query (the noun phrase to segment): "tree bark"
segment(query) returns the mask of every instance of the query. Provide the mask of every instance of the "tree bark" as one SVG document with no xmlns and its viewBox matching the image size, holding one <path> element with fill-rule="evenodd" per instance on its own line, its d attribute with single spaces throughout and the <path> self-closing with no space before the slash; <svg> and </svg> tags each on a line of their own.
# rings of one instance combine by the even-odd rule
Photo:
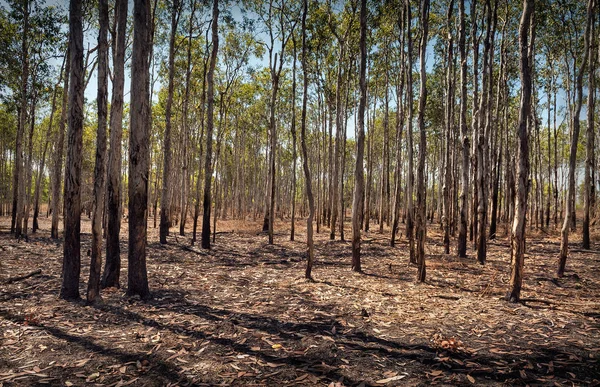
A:
<svg viewBox="0 0 600 387">
<path fill-rule="evenodd" d="M 87 293 L 87 303 L 93 303 L 99 297 L 100 287 L 100 278 L 102 266 L 102 223 L 105 201 L 105 176 L 106 170 L 105 161 L 106 157 L 107 129 L 108 67 L 108 27 L 109 21 L 108 0 L 99 0 L 98 4 L 99 18 L 98 55 L 98 87 L 97 98 L 98 120 L 96 144 L 96 153 L 94 175 L 92 218 L 92 239 L 90 269 Z"/>
<path fill-rule="evenodd" d="M 81 203 L 80 187 L 82 162 L 83 112 L 84 77 L 83 48 L 82 3 L 77 0 L 71 0 L 69 12 L 69 45 L 71 66 L 69 88 L 67 161 L 66 160 L 64 202 L 64 235 L 62 281 L 62 285 L 59 298 L 70 300 L 80 298 L 79 288 L 80 268 L 80 225 Z"/>
<path fill-rule="evenodd" d="M 453 50 L 452 21 L 452 16 L 454 5 L 454 1 L 450 0 L 447 12 L 447 20 L 446 24 L 447 32 L 447 46 L 446 93 L 446 104 L 445 121 L 446 125 L 445 130 L 445 150 L 444 154 L 445 160 L 443 194 L 443 222 L 444 234 L 443 241 L 445 254 L 450 254 L 450 242 L 451 194 L 450 196 L 452 170 L 450 154 L 451 150 L 451 133 L 453 125 L 453 115 L 452 111 L 454 102 L 454 90 L 452 86 L 453 66 Z"/>
<path fill-rule="evenodd" d="M 101 284 L 101 288 L 114 287 L 119 288 L 120 266 L 121 266 L 120 251 L 121 205 L 121 190 L 122 144 L 123 118 L 124 72 L 128 6 L 127 0 L 117 0 L 115 7 L 115 17 L 117 21 L 115 41 L 115 50 L 113 64 L 114 69 L 112 97 L 110 109 L 110 149 L 108 157 L 107 178 L 107 196 L 106 200 L 107 224 L 106 259 Z"/>
<path fill-rule="evenodd" d="M 210 249 L 210 225 L 211 203 L 212 162 L 212 153 L 214 121 L 214 74 L 216 63 L 219 43 L 218 28 L 218 19 L 219 15 L 218 0 L 213 0 L 212 38 L 212 48 L 209 67 L 207 75 L 207 114 L 206 151 L 204 171 L 205 176 L 203 203 L 203 219 L 201 239 L 201 246 L 205 249 Z"/>
<path fill-rule="evenodd" d="M 518 140 L 517 191 L 514 216 L 511 235 L 511 272 L 509 290 L 506 298 L 511 302 L 519 302 L 522 282 L 525 247 L 525 231 L 528 193 L 529 189 L 529 137 L 527 124 L 531 106 L 531 94 L 532 90 L 531 69 L 528 52 L 529 46 L 534 44 L 533 38 L 530 34 L 534 9 L 534 0 L 524 0 L 519 32 L 521 92 L 521 99 L 519 113 Z"/>
<path fill-rule="evenodd" d="M 421 23 L 420 60 L 420 89 L 418 119 L 418 123 L 420 135 L 419 148 L 419 157 L 417 169 L 417 207 L 415 223 L 416 245 L 416 259 L 418 268 L 417 279 L 418 282 L 424 282 L 426 278 L 425 247 L 426 231 L 427 227 L 426 222 L 426 202 L 425 165 L 427 148 L 427 144 L 425 122 L 425 112 L 427 96 L 426 73 L 425 65 L 428 36 L 429 12 L 429 0 L 421 0 L 421 15 L 420 19 Z"/>
<path fill-rule="evenodd" d="M 134 32 L 132 62 L 130 122 L 129 145 L 129 181 L 128 188 L 129 200 L 128 204 L 129 222 L 128 275 L 128 283 L 127 296 L 137 295 L 144 300 L 150 297 L 147 274 L 146 261 L 149 156 L 149 133 L 151 124 L 150 117 L 149 72 L 151 41 L 151 8 L 149 0 L 135 0 L 133 17 L 134 23 Z"/>
<path fill-rule="evenodd" d="M 407 23 L 406 22 L 407 34 L 407 94 L 408 100 L 407 107 L 408 111 L 407 120 L 407 135 L 408 139 L 407 144 L 408 149 L 407 154 L 408 161 L 407 184 L 406 196 L 407 198 L 406 213 L 406 235 L 409 241 L 409 257 L 410 263 L 417 263 L 415 251 L 414 220 L 414 200 L 413 196 L 414 178 L 413 133 L 413 86 L 412 33 L 412 20 L 410 0 L 405 0 Z"/>
<path fill-rule="evenodd" d="M 302 27 L 302 54 L 303 82 L 303 96 L 301 116 L 301 145 L 303 160 L 303 167 L 305 180 L 306 192 L 308 198 L 309 208 L 309 214 L 307 220 L 307 252 L 308 256 L 305 274 L 305 279 L 312 279 L 312 269 L 315 259 L 314 252 L 313 229 L 313 222 L 315 211 L 314 195 L 313 195 L 311 175 L 309 167 L 307 146 L 306 139 L 307 114 L 308 84 L 309 79 L 308 72 L 307 54 L 306 31 L 306 21 L 308 10 L 308 0 L 303 0 Z"/>
<path fill-rule="evenodd" d="M 470 142 L 466 123 L 467 115 L 467 70 L 466 37 L 465 0 L 460 0 L 459 6 L 460 8 L 460 20 L 459 47 L 461 64 L 460 68 L 461 88 L 461 99 L 459 124 L 462 140 L 462 160 L 461 177 L 460 208 L 459 233 L 458 237 L 457 250 L 458 256 L 463 258 L 466 257 L 467 245 L 468 217 L 468 208 L 469 174 Z"/>
<path fill-rule="evenodd" d="M 27 114 L 27 96 L 28 88 L 29 66 L 28 42 L 29 34 L 29 17 L 30 10 L 29 6 L 30 0 L 23 1 L 23 28 L 21 50 L 22 71 L 21 74 L 21 90 L 18 125 L 16 138 L 15 157 L 13 176 L 13 202 L 11 224 L 11 233 L 15 233 L 15 238 L 20 238 L 22 231 L 22 213 L 24 193 L 23 158 L 23 138 L 25 129 Z"/>
<path fill-rule="evenodd" d="M 171 167 L 172 161 L 171 139 L 172 117 L 172 109 L 174 89 L 175 53 L 175 40 L 179 16 L 179 0 L 173 0 L 171 7 L 171 30 L 169 44 L 168 71 L 168 93 L 165 108 L 165 124 L 163 158 L 163 172 L 161 200 L 160 235 L 160 244 L 166 244 L 169 233 L 169 229 L 171 226 L 171 213 L 172 177 Z"/>
</svg>

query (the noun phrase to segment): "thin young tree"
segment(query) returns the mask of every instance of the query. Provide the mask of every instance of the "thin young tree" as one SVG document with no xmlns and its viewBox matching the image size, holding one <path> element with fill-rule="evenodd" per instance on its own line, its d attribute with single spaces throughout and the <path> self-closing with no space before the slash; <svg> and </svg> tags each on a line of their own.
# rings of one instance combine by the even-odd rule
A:
<svg viewBox="0 0 600 387">
<path fill-rule="evenodd" d="M 116 0 L 115 9 L 116 26 L 114 40 L 112 99 L 110 109 L 110 148 L 108 157 L 106 206 L 107 225 L 106 260 L 101 283 L 101 288 L 114 287 L 119 287 L 120 268 L 121 264 L 120 253 L 121 203 L 121 185 L 122 147 L 124 83 L 125 79 L 124 73 L 127 24 L 128 0 Z"/>
<path fill-rule="evenodd" d="M 418 118 L 418 125 L 420 134 L 419 149 L 419 156 L 417 170 L 417 207 L 415 220 L 416 252 L 416 259 L 418 268 L 417 279 L 418 282 L 424 282 L 426 278 L 425 249 L 426 227 L 426 197 L 425 174 L 425 166 L 427 147 L 427 141 L 425 123 L 425 112 L 427 97 L 426 72 L 425 64 L 428 36 L 429 14 L 429 9 L 430 5 L 429 0 L 421 0 L 420 20 L 421 24 L 420 57 L 420 88 Z"/>
<path fill-rule="evenodd" d="M 459 124 L 462 141 L 461 190 L 459 195 L 460 207 L 459 232 L 458 236 L 457 251 L 459 257 L 466 257 L 467 245 L 468 217 L 468 205 L 469 175 L 470 143 L 467 127 L 467 66 L 466 41 L 465 0 L 459 0 L 460 20 L 459 42 L 460 62 L 460 78 L 461 82 L 460 97 L 461 102 L 460 107 Z"/>
<path fill-rule="evenodd" d="M 28 89 L 29 65 L 29 33 L 30 1 L 24 0 L 22 4 L 23 28 L 21 46 L 21 60 L 22 64 L 20 86 L 20 101 L 18 125 L 16 139 L 15 158 L 13 174 L 13 200 L 11 224 L 11 233 L 15 233 L 16 238 L 21 237 L 22 227 L 22 212 L 24 195 L 23 156 L 23 138 L 25 131 L 28 101 L 27 97 Z"/>
<path fill-rule="evenodd" d="M 451 133 L 453 126 L 453 111 L 454 91 L 452 86 L 453 68 L 454 59 L 453 54 L 452 16 L 454 5 L 454 0 L 450 0 L 448 5 L 446 25 L 447 31 L 447 49 L 446 90 L 445 133 L 444 172 L 443 199 L 443 225 L 444 235 L 443 239 L 444 247 L 444 254 L 450 254 L 450 248 L 451 198 L 450 196 L 452 168 L 450 161 L 451 145 Z"/>
<path fill-rule="evenodd" d="M 408 163 L 406 196 L 407 200 L 406 209 L 406 235 L 409 241 L 409 257 L 410 263 L 417 263 L 415 254 L 414 207 L 414 164 L 413 127 L 413 59 L 412 28 L 412 17 L 410 0 L 405 1 L 406 12 L 407 60 L 407 107 L 408 111 L 407 118 L 407 155 Z"/>
<path fill-rule="evenodd" d="M 590 36 L 588 68 L 588 91 L 586 143 L 586 153 L 584 183 L 584 214 L 582 228 L 582 246 L 585 250 L 590 248 L 590 219 L 595 203 L 594 165 L 595 161 L 595 94 L 596 81 L 595 79 L 596 65 L 596 52 L 594 43 L 597 38 L 595 35 L 595 12 L 592 12 L 592 20 L 590 26 Z M 594 3 L 594 8 L 598 7 Z"/>
<path fill-rule="evenodd" d="M 174 88 L 175 60 L 175 41 L 179 17 L 179 0 L 172 0 L 171 7 L 171 29 L 169 43 L 168 66 L 168 85 L 167 98 L 165 106 L 165 122 L 163 158 L 163 172 L 161 202 L 160 233 L 160 244 L 166 244 L 169 233 L 171 218 L 171 196 L 173 191 L 171 171 L 172 159 L 171 141 L 172 121 L 172 112 Z"/>
<path fill-rule="evenodd" d="M 64 233 L 62 282 L 60 297 L 64 299 L 71 300 L 80 298 L 79 288 L 80 270 L 80 233 L 81 195 L 80 191 L 81 183 L 83 129 L 83 104 L 84 82 L 82 4 L 79 0 L 71 0 L 69 8 L 69 45 L 71 66 L 69 88 L 67 157 L 65 175 L 64 204 Z"/>
<path fill-rule="evenodd" d="M 529 147 L 528 118 L 530 113 L 532 88 L 531 65 L 529 61 L 529 48 L 534 42 L 533 28 L 531 28 L 535 5 L 534 0 L 524 0 L 519 30 L 520 66 L 521 92 L 521 98 L 519 112 L 519 122 L 517 132 L 518 140 L 517 189 L 514 218 L 512 223 L 511 240 L 511 272 L 509 290 L 506 298 L 511 302 L 519 302 L 523 276 L 523 270 L 525 247 L 525 234 L 527 202 L 529 187 Z"/>
<path fill-rule="evenodd" d="M 355 169 L 355 186 L 353 198 L 352 215 L 352 270 L 358 272 L 362 272 L 361 263 L 361 226 L 363 214 L 364 180 L 364 168 L 365 112 L 367 94 L 366 77 L 367 55 L 366 43 L 367 27 L 367 11 L 366 0 L 361 0 L 360 9 L 360 50 L 359 81 L 360 93 L 358 113 L 357 149 Z"/>
<path fill-rule="evenodd" d="M 92 221 L 92 236 L 90 270 L 87 293 L 87 303 L 93 303 L 99 295 L 102 264 L 102 221 L 104 212 L 105 194 L 105 165 L 107 141 L 107 125 L 108 71 L 108 27 L 109 21 L 108 0 L 98 0 L 99 23 L 98 48 L 98 72 L 97 111 L 98 115 L 95 162 L 93 196 Z"/>
<path fill-rule="evenodd" d="M 203 218 L 201 238 L 201 246 L 205 249 L 210 249 L 210 232 L 211 196 L 212 168 L 212 153 L 214 120 L 214 75 L 218 51 L 219 40 L 218 31 L 219 4 L 218 0 L 213 0 L 212 40 L 212 47 L 209 68 L 207 74 L 207 117 L 206 124 L 207 128 L 206 135 L 206 150 L 204 171 L 205 175 L 203 203 Z"/>
<path fill-rule="evenodd" d="M 302 52 L 303 88 L 303 95 L 301 117 L 301 145 L 306 191 L 309 207 L 309 214 L 307 218 L 307 248 L 308 256 L 305 274 L 306 279 L 312 279 L 312 269 L 315 259 L 314 251 L 313 228 L 313 221 L 315 213 L 315 207 L 311 176 L 309 167 L 309 163 L 306 139 L 307 113 L 308 88 L 309 74 L 307 59 L 306 26 L 306 21 L 308 10 L 308 0 L 303 0 L 302 25 Z"/>
<path fill-rule="evenodd" d="M 70 72 L 70 45 L 68 42 L 67 46 L 63 84 L 61 114 L 56 142 L 54 162 L 52 174 L 53 175 L 52 184 L 52 207 L 51 230 L 51 239 L 58 239 L 59 235 L 59 230 L 58 226 L 59 220 L 59 214 L 61 210 L 61 193 L 60 191 L 63 174 L 63 158 L 64 146 L 65 128 L 67 120 L 68 104 L 68 95 Z"/>
<path fill-rule="evenodd" d="M 134 26 L 133 35 L 131 90 L 130 126 L 129 141 L 129 175 L 128 192 L 129 200 L 128 204 L 129 222 L 128 271 L 128 284 L 127 295 L 132 296 L 136 295 L 144 300 L 150 297 L 147 274 L 146 261 L 149 156 L 150 105 L 149 84 L 149 55 L 151 47 L 151 8 L 149 0 L 135 0 L 133 18 Z"/>
<path fill-rule="evenodd" d="M 575 172 L 577 161 L 577 149 L 580 130 L 580 116 L 583 100 L 583 78 L 585 74 L 589 52 L 590 40 L 590 32 L 595 4 L 594 0 L 588 0 L 587 6 L 586 23 L 584 35 L 584 49 L 582 62 L 577 74 L 576 83 L 576 100 L 572 119 L 573 125 L 570 148 L 569 159 L 568 182 L 565 213 L 565 217 L 561 231 L 561 241 L 560 252 L 558 262 L 557 277 L 562 277 L 564 274 L 568 252 L 569 225 L 572 220 L 572 216 L 575 210 L 574 207 L 575 203 L 574 199 L 575 195 Z"/>
</svg>

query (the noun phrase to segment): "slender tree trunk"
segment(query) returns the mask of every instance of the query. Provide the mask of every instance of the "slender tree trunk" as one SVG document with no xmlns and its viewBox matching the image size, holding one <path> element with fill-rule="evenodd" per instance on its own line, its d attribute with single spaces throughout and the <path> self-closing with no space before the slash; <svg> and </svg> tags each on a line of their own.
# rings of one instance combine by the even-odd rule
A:
<svg viewBox="0 0 600 387">
<path fill-rule="evenodd" d="M 521 99 L 519 113 L 518 139 L 517 190 L 515 209 L 511 235 L 511 272 L 509 290 L 507 300 L 514 302 L 519 302 L 522 283 L 525 248 L 525 231 L 528 193 L 529 187 L 529 138 L 527 124 L 531 106 L 531 94 L 532 90 L 531 69 L 528 52 L 529 46 L 534 44 L 533 35 L 529 36 L 532 30 L 531 26 L 534 10 L 534 0 L 524 0 L 519 32 L 521 92 Z"/>
<path fill-rule="evenodd" d="M 129 181 L 128 188 L 129 200 L 128 204 L 129 222 L 128 279 L 127 295 L 132 296 L 137 295 L 144 300 L 150 297 L 147 274 L 146 261 L 148 190 L 149 158 L 149 132 L 151 126 L 149 84 L 149 71 L 151 43 L 151 8 L 149 0 L 134 0 L 134 30 L 132 61 L 131 94 L 130 126 L 129 141 Z"/>
<path fill-rule="evenodd" d="M 69 11 L 69 44 L 71 67 L 69 89 L 68 139 L 64 199 L 65 206 L 64 223 L 64 235 L 62 281 L 60 297 L 68 300 L 80 298 L 79 288 L 80 268 L 80 230 L 81 200 L 80 189 L 82 158 L 83 115 L 84 74 L 83 59 L 83 46 L 82 3 L 77 0 L 71 0 Z"/>
<path fill-rule="evenodd" d="M 168 93 L 165 108 L 165 124 L 163 158 L 163 172 L 161 200 L 160 235 L 160 244 L 166 244 L 172 217 L 171 211 L 172 179 L 171 165 L 172 163 L 171 137 L 172 125 L 172 110 L 174 89 L 175 55 L 175 41 L 179 16 L 179 0 L 173 0 L 171 7 L 171 30 L 169 43 L 168 70 Z"/>
<path fill-rule="evenodd" d="M 360 258 L 361 250 L 361 219 L 363 215 L 364 177 L 364 168 L 363 161 L 364 157 L 365 123 L 365 111 L 367 99 L 366 71 L 367 61 L 366 35 L 367 35 L 367 0 L 361 0 L 360 17 L 360 54 L 359 77 L 360 93 L 358 113 L 357 152 L 355 170 L 355 186 L 353 198 L 352 217 L 352 270 L 358 272 L 362 271 Z"/>
<path fill-rule="evenodd" d="M 294 37 L 293 42 L 293 55 L 292 78 L 292 110 L 291 125 L 292 147 L 292 183 L 291 206 L 291 223 L 290 240 L 294 242 L 295 234 L 295 224 L 296 202 L 297 185 L 296 176 L 297 162 L 296 117 L 296 68 L 297 54 L 296 41 Z"/>
<path fill-rule="evenodd" d="M 405 5 L 406 7 L 407 27 L 407 93 L 408 101 L 407 106 L 408 112 L 407 135 L 408 139 L 407 143 L 408 149 L 407 155 L 408 161 L 407 184 L 406 197 L 407 195 L 406 218 L 406 235 L 409 241 L 409 257 L 410 263 L 417 263 L 415 251 L 414 220 L 414 209 L 413 202 L 414 172 L 413 139 L 413 67 L 412 52 L 413 48 L 412 41 L 412 20 L 410 0 L 406 0 Z"/>
<path fill-rule="evenodd" d="M 306 21 L 308 10 L 308 0 L 303 0 L 302 27 L 302 57 L 303 79 L 303 96 L 301 116 L 301 145 L 303 160 L 303 167 L 305 180 L 306 192 L 308 198 L 309 208 L 309 214 L 307 220 L 307 252 L 308 256 L 305 274 L 305 279 L 312 279 L 312 269 L 315 259 L 314 252 L 313 229 L 313 222 L 315 211 L 315 206 L 312 188 L 312 183 L 308 160 L 308 155 L 306 139 L 307 115 L 308 85 L 309 78 L 308 71 L 307 54 L 306 31 Z"/>
<path fill-rule="evenodd" d="M 54 115 L 56 111 L 56 101 L 58 92 L 58 88 L 64 75 L 65 63 L 67 59 L 65 54 L 63 59 L 63 63 L 61 67 L 59 78 L 54 88 L 52 99 L 48 128 L 46 132 L 46 138 L 44 144 L 39 170 L 36 180 L 36 185 L 34 199 L 34 212 L 32 232 L 35 233 L 39 227 L 38 221 L 39 211 L 39 202 L 41 187 L 41 181 L 43 180 L 47 151 L 50 141 L 54 119 Z M 51 198 L 54 202 L 55 197 Z M 54 181 L 52 181 L 52 186 L 54 185 Z M 56 176 L 55 179 L 59 177 Z"/>
<path fill-rule="evenodd" d="M 20 238 L 22 231 L 22 213 L 24 193 L 23 158 L 23 139 L 27 116 L 27 101 L 29 69 L 28 39 L 29 37 L 29 0 L 23 1 L 23 28 L 21 50 L 22 71 L 21 74 L 21 90 L 18 125 L 16 139 L 15 158 L 13 176 L 13 202 L 11 224 L 11 233 L 15 233 L 15 238 Z"/>
<path fill-rule="evenodd" d="M 90 269 L 87 293 L 87 303 L 93 303 L 99 297 L 100 287 L 100 278 L 102 266 L 102 219 L 104 210 L 105 182 L 106 165 L 105 167 L 107 135 L 108 75 L 108 27 L 109 21 L 108 0 L 99 0 L 98 6 L 99 16 L 98 59 L 98 90 L 97 97 L 98 119 L 94 176 L 92 215 L 92 240 Z"/>
<path fill-rule="evenodd" d="M 120 267 L 121 265 L 120 248 L 121 209 L 122 191 L 121 187 L 122 153 L 123 111 L 125 50 L 127 26 L 128 0 L 117 0 L 115 7 L 116 29 L 114 58 L 113 63 L 114 71 L 112 97 L 110 109 L 110 149 L 108 157 L 106 206 L 107 218 L 106 260 L 101 283 L 101 288 L 114 287 L 119 288 Z"/>
<path fill-rule="evenodd" d="M 214 119 L 214 74 L 216 63 L 218 50 L 219 40 L 218 34 L 219 0 L 213 0 L 212 40 L 212 48 L 209 68 L 207 74 L 207 114 L 206 151 L 204 171 L 205 175 L 203 206 L 203 219 L 201 239 L 202 248 L 206 249 L 210 249 L 210 224 L 211 202 L 212 161 L 212 154 Z"/>
<path fill-rule="evenodd" d="M 454 5 L 454 1 L 450 0 L 448 7 L 446 27 L 448 29 L 446 83 L 447 83 L 446 110 L 446 123 L 444 165 L 445 165 L 444 176 L 443 194 L 444 198 L 443 203 L 444 253 L 450 255 L 450 242 L 451 194 L 450 192 L 452 180 L 452 171 L 450 154 L 451 150 L 451 134 L 453 126 L 453 117 L 454 91 L 452 86 L 453 68 L 453 48 L 452 25 L 452 16 Z"/>
<path fill-rule="evenodd" d="M 402 168 L 401 151 L 401 145 L 404 120 L 404 108 L 397 108 L 396 115 L 396 153 L 395 184 L 393 219 L 390 241 L 390 245 L 394 247 L 399 224 L 401 201 L 401 179 L 400 177 Z M 398 105 L 402 107 L 402 97 L 404 93 L 405 63 L 405 53 L 404 49 L 405 45 L 405 27 L 404 8 L 400 10 L 401 14 L 399 20 L 399 28 L 401 36 L 399 42 L 401 48 L 400 55 L 400 60 L 401 66 L 397 90 L 397 101 L 399 101 Z"/>
<path fill-rule="evenodd" d="M 589 44 L 588 78 L 589 76 L 588 89 L 587 122 L 586 139 L 586 153 L 584 183 L 584 213 L 582 229 L 583 249 L 590 249 L 590 216 L 595 204 L 595 184 L 593 174 L 595 158 L 595 94 L 595 85 L 596 53 L 594 43 L 596 39 L 594 25 L 595 27 L 595 13 L 592 11 L 590 27 L 590 37 L 591 41 Z M 594 2 L 594 9 L 597 7 Z"/>
<path fill-rule="evenodd" d="M 558 265 L 557 276 L 561 278 L 564 274 L 568 252 L 569 225 L 572 220 L 572 215 L 575 211 L 575 172 L 577 160 L 577 150 L 580 128 L 580 116 L 583 99 L 583 86 L 582 84 L 588 58 L 590 42 L 590 33 L 594 9 L 594 0 L 588 0 L 587 11 L 587 18 L 584 37 L 584 56 L 576 80 L 576 101 L 575 110 L 573 116 L 573 130 L 570 148 L 568 180 L 568 194 L 566 198 L 566 204 L 565 217 L 561 232 L 561 244 Z"/>
<path fill-rule="evenodd" d="M 417 278 L 417 282 L 424 282 L 426 278 L 425 249 L 426 229 L 426 203 L 425 166 L 427 146 L 425 127 L 425 110 L 427 97 L 426 74 L 425 62 L 428 37 L 429 11 L 429 0 L 421 0 L 421 18 L 420 65 L 420 89 L 418 119 L 418 123 L 420 135 L 419 150 L 419 157 L 417 169 L 417 207 L 415 223 L 416 245 L 416 257 L 418 269 Z"/>
<path fill-rule="evenodd" d="M 184 142 L 183 147 L 182 184 L 181 191 L 182 189 L 181 197 L 182 217 L 180 223 L 179 235 L 185 236 L 185 227 L 187 219 L 188 205 L 188 195 L 190 175 L 188 171 L 188 166 L 189 162 L 187 153 L 189 130 L 189 110 L 190 88 L 190 82 L 192 70 L 192 43 L 194 28 L 193 22 L 196 9 L 196 0 L 191 0 L 191 9 L 189 21 L 187 52 L 187 59 L 186 70 L 185 87 L 183 105 L 183 129 Z"/>
<path fill-rule="evenodd" d="M 63 162 L 64 141 L 65 127 L 67 120 L 69 83 L 71 63 L 70 54 L 70 44 L 69 42 L 66 54 L 65 67 L 63 83 L 63 88 L 61 114 L 57 137 L 57 143 L 55 151 L 55 156 L 52 175 L 53 175 L 52 186 L 52 205 L 51 236 L 52 239 L 58 239 L 59 235 L 58 227 L 59 219 L 59 214 L 61 211 L 61 183 L 64 177 Z"/>
<path fill-rule="evenodd" d="M 460 22 L 459 45 L 461 65 L 460 73 L 461 83 L 461 99 L 459 125 L 462 139 L 462 158 L 461 181 L 460 204 L 460 215 L 457 251 L 459 257 L 466 257 L 467 245 L 468 211 L 469 172 L 470 144 L 466 122 L 467 116 L 467 70 L 466 37 L 465 0 L 460 0 Z"/>
</svg>

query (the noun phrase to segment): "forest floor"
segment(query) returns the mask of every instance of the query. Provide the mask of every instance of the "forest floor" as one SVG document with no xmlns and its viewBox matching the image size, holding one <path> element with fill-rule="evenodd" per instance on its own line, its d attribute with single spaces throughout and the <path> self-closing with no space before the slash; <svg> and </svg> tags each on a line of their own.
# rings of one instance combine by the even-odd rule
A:
<svg viewBox="0 0 600 387">
<path fill-rule="evenodd" d="M 212 251 L 189 246 L 190 237 L 175 236 L 175 227 L 166 247 L 158 243 L 158 229 L 149 229 L 148 272 L 153 298 L 147 302 L 125 297 L 124 289 L 103 291 L 103 303 L 87 307 L 84 302 L 67 302 L 59 299 L 62 245 L 50 239 L 48 220 L 40 219 L 41 230 L 27 241 L 15 241 L 8 232 L 10 219 L 0 217 L 0 386 L 54 385 L 143 386 L 181 385 L 290 386 L 312 385 L 341 386 L 512 385 L 600 385 L 600 247 L 597 236 L 592 250 L 580 250 L 578 235 L 574 235 L 565 278 L 553 279 L 559 242 L 557 236 L 540 233 L 529 236 L 522 303 L 512 304 L 502 300 L 508 288 L 510 252 L 506 236 L 489 243 L 487 264 L 479 265 L 471 254 L 466 260 L 443 254 L 438 227 L 430 224 L 427 247 L 427 282 L 415 284 L 416 267 L 409 265 L 405 237 L 393 248 L 389 247 L 389 234 L 368 233 L 363 244 L 363 275 L 350 271 L 350 243 L 329 240 L 326 232 L 317 233 L 314 283 L 304 280 L 305 254 L 304 221 L 298 221 L 296 241 L 291 243 L 287 232 L 277 231 L 274 245 L 269 246 L 258 222 L 222 221 Z M 81 294 L 85 294 L 89 266 L 90 222 L 83 219 Z M 123 230 L 121 286 L 126 288 L 127 254 L 126 234 Z M 276 230 L 290 229 L 287 223 L 276 223 Z M 26 280 L 14 278 L 36 272 Z"/>
</svg>

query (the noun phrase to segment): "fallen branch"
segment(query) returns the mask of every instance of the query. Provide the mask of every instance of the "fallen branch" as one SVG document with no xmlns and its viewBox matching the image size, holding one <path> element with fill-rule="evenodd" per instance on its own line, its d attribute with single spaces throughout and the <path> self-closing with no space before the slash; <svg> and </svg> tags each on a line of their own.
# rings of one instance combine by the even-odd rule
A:
<svg viewBox="0 0 600 387">
<path fill-rule="evenodd" d="M 42 271 L 41 269 L 37 269 L 37 270 L 31 272 L 25 275 L 20 276 L 12 277 L 7 280 L 6 281 L 7 284 L 9 284 L 23 280 L 25 280 L 26 279 L 42 273 Z"/>
</svg>

